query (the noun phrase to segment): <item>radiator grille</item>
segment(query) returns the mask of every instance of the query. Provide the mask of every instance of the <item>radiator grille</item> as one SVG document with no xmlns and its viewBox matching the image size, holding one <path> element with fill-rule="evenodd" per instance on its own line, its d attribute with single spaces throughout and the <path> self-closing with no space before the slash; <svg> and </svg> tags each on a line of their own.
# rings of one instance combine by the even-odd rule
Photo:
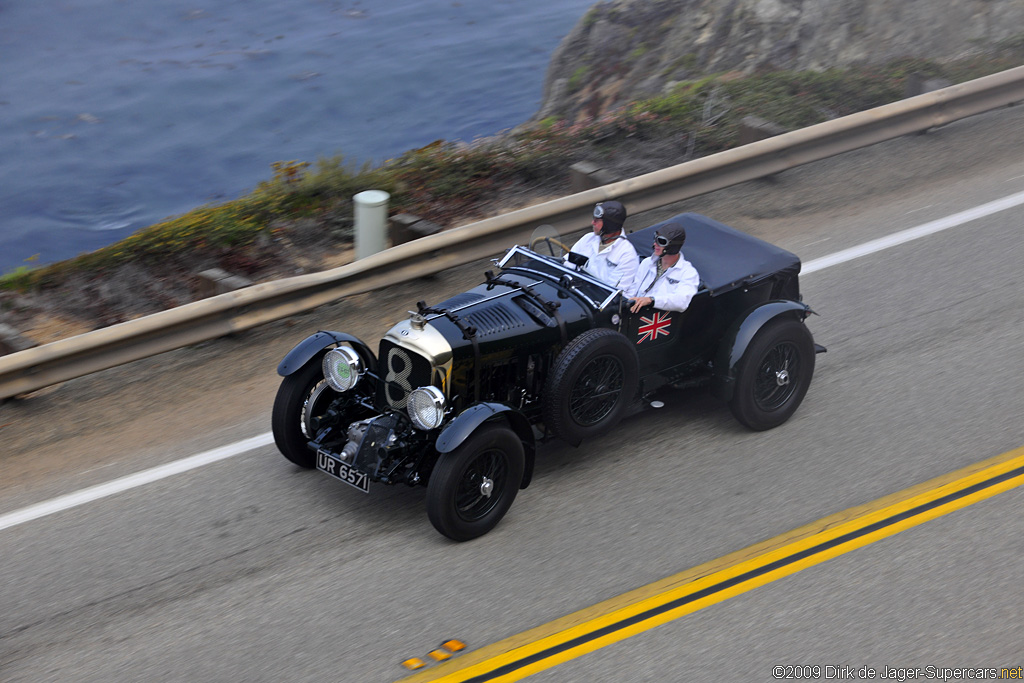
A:
<svg viewBox="0 0 1024 683">
<path fill-rule="evenodd" d="M 431 384 L 432 370 L 430 362 L 421 355 L 383 339 L 380 343 L 379 355 L 380 363 L 379 371 L 381 378 L 378 399 L 380 403 L 395 409 L 405 409 L 409 394 L 413 389 Z"/>
</svg>

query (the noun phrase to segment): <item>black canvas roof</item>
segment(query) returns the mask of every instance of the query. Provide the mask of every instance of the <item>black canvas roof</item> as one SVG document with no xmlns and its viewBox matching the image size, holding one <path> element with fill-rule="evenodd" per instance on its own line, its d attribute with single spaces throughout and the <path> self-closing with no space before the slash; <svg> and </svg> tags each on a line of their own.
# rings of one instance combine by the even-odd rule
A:
<svg viewBox="0 0 1024 683">
<path fill-rule="evenodd" d="M 669 222 L 681 222 L 688 234 L 682 249 L 683 257 L 695 266 L 703 284 L 714 296 L 780 271 L 799 272 L 800 260 L 795 254 L 697 213 L 684 213 L 657 224 L 632 233 L 627 236 L 642 259 L 650 256 L 655 232 Z"/>
</svg>

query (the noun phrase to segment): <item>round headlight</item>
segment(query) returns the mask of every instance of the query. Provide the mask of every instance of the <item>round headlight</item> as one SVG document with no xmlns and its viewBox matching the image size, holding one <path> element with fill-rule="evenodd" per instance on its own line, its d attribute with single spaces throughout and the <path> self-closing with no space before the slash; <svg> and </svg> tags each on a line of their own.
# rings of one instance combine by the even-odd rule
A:
<svg viewBox="0 0 1024 683">
<path fill-rule="evenodd" d="M 322 364 L 323 373 L 329 385 L 338 392 L 345 392 L 350 390 L 356 385 L 363 370 L 363 365 L 359 356 L 352 348 L 345 346 L 340 346 L 328 352 L 324 357 Z"/>
<path fill-rule="evenodd" d="M 426 386 L 415 389 L 408 394 L 407 409 L 411 420 L 416 427 L 423 430 L 429 430 L 437 428 L 443 422 L 445 406 L 445 397 L 439 389 L 433 386 Z"/>
</svg>

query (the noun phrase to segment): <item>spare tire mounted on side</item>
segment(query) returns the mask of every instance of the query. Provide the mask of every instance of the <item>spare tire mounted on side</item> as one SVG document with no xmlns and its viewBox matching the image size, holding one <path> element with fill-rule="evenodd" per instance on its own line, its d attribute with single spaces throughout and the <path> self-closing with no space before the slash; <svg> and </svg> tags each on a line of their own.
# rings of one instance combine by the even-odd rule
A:
<svg viewBox="0 0 1024 683">
<path fill-rule="evenodd" d="M 636 395 L 638 387 L 638 358 L 633 344 L 623 335 L 612 329 L 599 328 L 586 331 L 568 342 L 556 358 L 545 384 L 542 411 L 545 424 L 552 433 L 576 446 L 584 439 L 605 433 L 617 424 Z"/>
</svg>

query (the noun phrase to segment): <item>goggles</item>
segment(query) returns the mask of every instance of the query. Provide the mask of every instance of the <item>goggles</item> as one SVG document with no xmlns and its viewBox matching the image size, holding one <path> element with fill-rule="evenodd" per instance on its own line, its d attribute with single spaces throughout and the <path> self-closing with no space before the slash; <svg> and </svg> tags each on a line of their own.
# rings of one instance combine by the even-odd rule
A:
<svg viewBox="0 0 1024 683">
<path fill-rule="evenodd" d="M 668 238 L 660 235 L 656 235 L 654 241 L 655 244 L 664 248 L 668 246 L 670 241 Z"/>
<path fill-rule="evenodd" d="M 594 209 L 593 214 L 594 219 L 602 219 L 604 214 L 604 209 L 601 204 L 597 204 Z"/>
</svg>

